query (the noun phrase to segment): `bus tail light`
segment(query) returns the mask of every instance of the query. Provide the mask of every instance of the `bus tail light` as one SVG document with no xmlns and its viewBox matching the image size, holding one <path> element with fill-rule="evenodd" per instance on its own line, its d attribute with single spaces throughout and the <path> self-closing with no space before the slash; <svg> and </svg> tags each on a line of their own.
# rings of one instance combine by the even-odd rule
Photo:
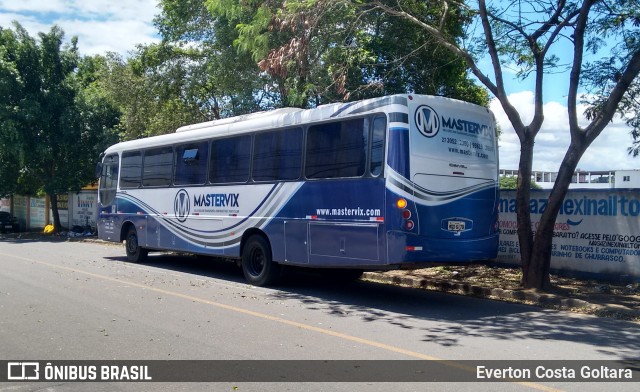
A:
<svg viewBox="0 0 640 392">
<path fill-rule="evenodd" d="M 403 226 L 405 230 L 411 231 L 415 227 L 415 223 L 411 220 L 412 214 L 411 210 L 407 208 L 408 204 L 407 200 L 403 198 L 399 198 L 394 205 L 401 210 L 401 215 L 403 219 Z"/>
<path fill-rule="evenodd" d="M 410 230 L 412 230 L 413 229 L 415 225 L 413 221 L 411 220 L 407 220 L 405 223 L 405 229 Z"/>
</svg>

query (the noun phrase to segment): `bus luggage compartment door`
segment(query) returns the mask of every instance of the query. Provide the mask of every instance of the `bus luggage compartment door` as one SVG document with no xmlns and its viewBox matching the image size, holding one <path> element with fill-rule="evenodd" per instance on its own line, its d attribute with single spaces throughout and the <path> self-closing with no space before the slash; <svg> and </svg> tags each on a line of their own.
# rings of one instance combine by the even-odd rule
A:
<svg viewBox="0 0 640 392">
<path fill-rule="evenodd" d="M 304 220 L 290 220 L 284 222 L 285 261 L 285 262 L 293 264 L 309 264 L 308 241 L 308 223 Z"/>
<path fill-rule="evenodd" d="M 355 265 L 378 264 L 380 260 L 380 225 L 365 223 L 345 223 L 309 222 L 309 246 L 310 260 L 313 264 L 338 266 L 345 265 Z"/>
</svg>

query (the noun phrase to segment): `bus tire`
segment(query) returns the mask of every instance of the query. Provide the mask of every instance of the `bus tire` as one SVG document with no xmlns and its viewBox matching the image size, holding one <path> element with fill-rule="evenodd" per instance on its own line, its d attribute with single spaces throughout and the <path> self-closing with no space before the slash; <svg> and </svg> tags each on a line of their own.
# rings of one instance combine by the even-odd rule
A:
<svg viewBox="0 0 640 392">
<path fill-rule="evenodd" d="M 128 261 L 136 263 L 143 262 L 146 258 L 148 254 L 148 250 L 141 247 L 139 245 L 137 233 L 135 227 L 131 226 L 128 231 L 125 241 L 125 248 Z"/>
<path fill-rule="evenodd" d="M 273 261 L 270 246 L 267 240 L 262 235 L 254 235 L 249 238 L 244 246 L 242 254 L 241 263 L 242 270 L 246 280 L 251 284 L 257 286 L 266 286 L 274 284 L 279 280 L 281 273 L 281 266 Z"/>
</svg>

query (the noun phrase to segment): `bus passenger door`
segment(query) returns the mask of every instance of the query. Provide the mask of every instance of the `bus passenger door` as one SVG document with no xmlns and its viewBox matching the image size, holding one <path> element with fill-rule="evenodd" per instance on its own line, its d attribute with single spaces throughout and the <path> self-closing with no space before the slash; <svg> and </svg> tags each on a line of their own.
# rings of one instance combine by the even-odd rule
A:
<svg viewBox="0 0 640 392">
<path fill-rule="evenodd" d="M 285 262 L 295 264 L 309 264 L 308 241 L 308 222 L 305 220 L 289 220 L 284 222 L 285 261 Z"/>
</svg>

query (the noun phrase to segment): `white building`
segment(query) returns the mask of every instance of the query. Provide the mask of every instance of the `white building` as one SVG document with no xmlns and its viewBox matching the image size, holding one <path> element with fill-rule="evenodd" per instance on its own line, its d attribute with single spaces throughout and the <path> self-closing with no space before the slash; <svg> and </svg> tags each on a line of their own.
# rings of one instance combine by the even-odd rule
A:
<svg viewBox="0 0 640 392">
<path fill-rule="evenodd" d="M 574 174 L 570 185 L 570 189 L 595 189 L 618 188 L 640 188 L 640 170 L 622 170 L 600 171 L 589 171 L 577 170 Z M 557 172 L 532 171 L 532 180 L 543 189 L 551 189 L 557 177 Z M 500 169 L 500 176 L 518 176 L 518 170 L 514 170 Z"/>
<path fill-rule="evenodd" d="M 615 172 L 615 183 L 617 188 L 640 188 L 640 170 L 619 170 Z"/>
</svg>

